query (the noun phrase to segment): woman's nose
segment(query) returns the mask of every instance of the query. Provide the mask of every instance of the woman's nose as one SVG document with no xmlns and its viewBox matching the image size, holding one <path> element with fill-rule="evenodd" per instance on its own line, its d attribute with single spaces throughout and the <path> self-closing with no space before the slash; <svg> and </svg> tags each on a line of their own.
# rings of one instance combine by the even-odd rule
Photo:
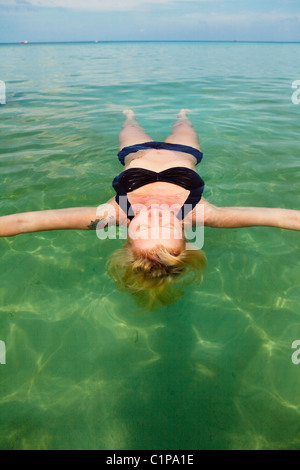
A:
<svg viewBox="0 0 300 470">
<path fill-rule="evenodd" d="M 149 223 L 156 225 L 158 225 L 161 219 L 161 211 L 157 210 L 154 210 L 149 213 L 148 218 Z"/>
</svg>

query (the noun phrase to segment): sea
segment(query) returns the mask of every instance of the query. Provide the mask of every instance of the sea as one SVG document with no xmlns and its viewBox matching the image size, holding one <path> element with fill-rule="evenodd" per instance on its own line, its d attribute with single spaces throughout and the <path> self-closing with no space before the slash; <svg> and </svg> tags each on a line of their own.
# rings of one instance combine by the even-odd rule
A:
<svg viewBox="0 0 300 470">
<path fill-rule="evenodd" d="M 117 289 L 106 268 L 107 256 L 125 243 L 121 238 L 100 240 L 94 231 L 67 230 L 31 233 L 0 239 L 0 450 L 300 450 L 300 232 L 267 227 L 220 229 L 205 227 L 203 248 L 208 261 L 202 284 L 191 284 L 177 302 L 149 311 L 138 305 L 130 295 Z M 123 169 L 117 158 L 119 132 L 124 120 L 123 109 L 133 109 L 138 121 L 154 140 L 165 140 L 181 107 L 191 109 L 189 116 L 199 136 L 204 156 L 197 170 L 206 183 L 204 197 L 216 206 L 252 206 L 300 209 L 300 94 L 299 43 L 195 42 L 100 42 L 85 43 L 0 44 L 0 86 L 3 92 L 0 113 L 0 216 L 29 211 L 100 205 L 113 197 L 112 179 Z"/>
</svg>

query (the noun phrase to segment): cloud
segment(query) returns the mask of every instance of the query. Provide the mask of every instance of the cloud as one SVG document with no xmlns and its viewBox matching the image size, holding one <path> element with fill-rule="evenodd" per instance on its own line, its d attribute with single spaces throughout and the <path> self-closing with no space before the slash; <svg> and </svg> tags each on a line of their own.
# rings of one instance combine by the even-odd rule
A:
<svg viewBox="0 0 300 470">
<path fill-rule="evenodd" d="M 1 0 L 1 6 L 22 6 L 43 7 L 54 8 L 59 7 L 69 9 L 73 9 L 89 11 L 126 11 L 135 9 L 139 7 L 150 6 L 174 4 L 174 0 Z"/>
<path fill-rule="evenodd" d="M 300 21 L 300 14 L 292 14 L 280 12 L 249 12 L 239 13 L 225 14 L 212 12 L 208 14 L 196 13 L 183 15 L 185 19 L 187 19 L 196 22 L 201 22 L 205 23 L 209 25 L 251 25 L 261 23 L 265 23 L 288 22 L 292 21 L 295 22 Z"/>
<path fill-rule="evenodd" d="M 142 7 L 177 5 L 181 3 L 183 8 L 187 2 L 187 0 L 1 0 L 1 6 L 21 6 L 44 7 L 52 8 L 59 7 L 69 9 L 73 9 L 89 11 L 126 11 L 135 9 Z M 188 2 L 193 4 L 200 3 L 214 3 L 221 0 L 188 0 Z"/>
</svg>

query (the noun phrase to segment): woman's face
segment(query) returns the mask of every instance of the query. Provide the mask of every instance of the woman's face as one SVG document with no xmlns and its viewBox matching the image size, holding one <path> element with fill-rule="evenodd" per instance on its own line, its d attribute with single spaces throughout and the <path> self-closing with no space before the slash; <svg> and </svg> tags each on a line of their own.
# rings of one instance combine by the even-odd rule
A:
<svg viewBox="0 0 300 470">
<path fill-rule="evenodd" d="M 160 208 L 159 204 L 152 204 L 152 205 L 144 209 L 135 216 L 129 225 L 128 232 L 129 237 L 135 249 L 139 251 L 150 250 L 154 248 L 158 245 L 163 245 L 168 249 L 175 252 L 179 252 L 182 250 L 183 242 L 183 234 L 182 225 L 172 211 L 164 208 Z"/>
</svg>

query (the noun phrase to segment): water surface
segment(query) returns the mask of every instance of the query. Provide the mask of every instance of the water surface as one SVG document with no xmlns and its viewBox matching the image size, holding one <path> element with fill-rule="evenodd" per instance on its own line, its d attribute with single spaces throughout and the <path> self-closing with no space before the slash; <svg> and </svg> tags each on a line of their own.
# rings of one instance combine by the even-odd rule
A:
<svg viewBox="0 0 300 470">
<path fill-rule="evenodd" d="M 292 363 L 292 342 L 300 338 L 300 299 L 299 232 L 263 227 L 231 230 L 205 229 L 204 249 L 209 261 L 202 287 L 191 286 L 177 303 L 150 313 L 144 312 L 126 295 L 117 291 L 105 269 L 106 255 L 122 245 L 122 240 L 99 240 L 94 232 L 72 231 L 27 234 L 0 240 L 0 339 L 6 343 L 6 365 L 0 365 L 0 449 L 300 449 L 299 411 L 300 367 Z M 300 106 L 292 103 L 292 82 L 300 78 L 297 63 L 300 44 L 212 43 L 99 43 L 95 44 L 0 45 L 0 77 L 7 85 L 7 104 L 0 107 L 0 131 L 1 215 L 33 210 L 79 206 L 97 206 L 113 196 L 112 179 L 122 168 L 117 159 L 118 135 L 123 120 L 122 109 L 131 107 L 155 141 L 166 137 L 180 108 L 188 108 L 201 142 L 205 158 L 197 169 L 206 182 L 205 196 L 212 204 L 300 208 L 299 121 Z"/>
</svg>

